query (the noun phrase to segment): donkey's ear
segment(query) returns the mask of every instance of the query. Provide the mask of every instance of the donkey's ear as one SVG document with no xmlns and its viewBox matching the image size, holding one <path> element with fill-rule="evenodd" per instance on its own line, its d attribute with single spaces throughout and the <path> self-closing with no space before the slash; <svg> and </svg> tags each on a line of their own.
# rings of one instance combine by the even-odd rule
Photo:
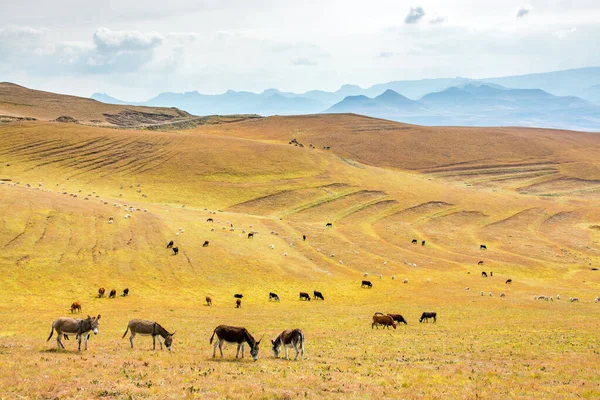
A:
<svg viewBox="0 0 600 400">
<path fill-rule="evenodd" d="M 91 316 L 89 315 L 86 317 L 89 319 L 91 319 Z"/>
<path fill-rule="evenodd" d="M 274 346 L 275 342 L 274 339 L 273 341 L 272 339 L 271 342 Z"/>
<path fill-rule="evenodd" d="M 98 313 L 97 319 L 99 320 L 101 317 L 100 313 L 99 315 Z"/>
<path fill-rule="evenodd" d="M 176 331 L 172 333 L 171 332 L 171 336 L 174 336 L 176 332 Z"/>
</svg>

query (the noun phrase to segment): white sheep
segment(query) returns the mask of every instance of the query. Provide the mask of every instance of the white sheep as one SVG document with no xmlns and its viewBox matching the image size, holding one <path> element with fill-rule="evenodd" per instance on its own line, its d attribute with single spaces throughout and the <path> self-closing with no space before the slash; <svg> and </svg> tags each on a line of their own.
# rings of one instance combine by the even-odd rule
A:
<svg viewBox="0 0 600 400">
<path fill-rule="evenodd" d="M 387 265 L 387 261 L 384 261 L 383 264 L 384 266 Z"/>
<path fill-rule="evenodd" d="M 549 299 L 550 301 L 554 301 L 554 300 L 553 296 L 550 296 Z"/>
<path fill-rule="evenodd" d="M 572 302 L 579 302 L 579 298 L 577 297 L 570 297 L 569 301 Z"/>
<path fill-rule="evenodd" d="M 379 274 L 379 278 L 382 279 L 382 274 Z"/>
<path fill-rule="evenodd" d="M 339 262 L 342 266 L 344 264 L 342 260 L 339 260 Z"/>
<path fill-rule="evenodd" d="M 466 292 L 467 291 L 471 289 L 468 287 L 465 288 Z"/>
<path fill-rule="evenodd" d="M 393 281 L 395 279 L 395 275 L 392 275 L 391 278 Z"/>
<path fill-rule="evenodd" d="M 481 291 L 480 294 L 482 296 L 486 295 L 485 294 L 484 291 Z"/>
<path fill-rule="evenodd" d="M 407 278 L 405 278 L 403 282 L 405 284 L 407 284 L 409 282 Z"/>
<path fill-rule="evenodd" d="M 427 278 L 427 283 L 430 283 L 430 278 Z"/>
<path fill-rule="evenodd" d="M 556 296 L 557 300 L 560 300 L 560 295 L 558 295 Z"/>
<path fill-rule="evenodd" d="M 335 254 L 331 253 L 330 256 L 330 258 L 334 258 L 335 256 Z"/>
<path fill-rule="evenodd" d="M 505 297 L 506 296 L 504 292 L 500 294 L 500 297 Z"/>
<path fill-rule="evenodd" d="M 113 222 L 113 220 L 109 220 L 108 223 L 108 224 L 112 224 Z"/>
<path fill-rule="evenodd" d="M 493 293 L 491 292 L 489 292 L 489 296 L 492 297 L 493 297 Z"/>
<path fill-rule="evenodd" d="M 599 300 L 600 302 L 600 297 L 596 297 L 594 300 L 594 303 L 598 303 Z"/>
<path fill-rule="evenodd" d="M 268 247 L 270 247 L 270 249 L 274 249 L 275 248 L 274 244 L 272 244 Z"/>
<path fill-rule="evenodd" d="M 288 255 L 287 251 L 286 253 L 285 251 L 284 256 L 287 257 Z"/>
<path fill-rule="evenodd" d="M 366 271 L 363 275 L 363 277 L 367 277 L 369 275 Z"/>
</svg>

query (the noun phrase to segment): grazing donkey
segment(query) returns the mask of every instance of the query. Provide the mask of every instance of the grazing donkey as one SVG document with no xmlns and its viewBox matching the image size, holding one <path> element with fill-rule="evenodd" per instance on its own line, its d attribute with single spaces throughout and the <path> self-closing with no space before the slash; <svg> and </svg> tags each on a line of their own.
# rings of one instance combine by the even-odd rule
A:
<svg viewBox="0 0 600 400">
<path fill-rule="evenodd" d="M 49 341 L 53 335 L 55 329 L 57 333 L 57 344 L 59 348 L 65 349 L 61 339 L 64 333 L 67 340 L 69 338 L 65 334 L 75 334 L 78 341 L 78 351 L 81 351 L 81 343 L 82 337 L 85 337 L 84 342 L 84 349 L 87 350 L 87 342 L 89 338 L 89 332 L 93 331 L 96 336 L 98 330 L 100 315 L 92 318 L 88 315 L 87 319 L 78 319 L 63 317 L 56 319 L 52 324 L 52 329 L 47 341 Z"/>
<path fill-rule="evenodd" d="M 247 343 L 250 348 L 250 354 L 255 361 L 258 359 L 259 345 L 262 339 L 257 342 L 244 327 L 236 327 L 225 325 L 220 325 L 215 328 L 209 342 L 211 344 L 216 333 L 218 339 L 215 341 L 213 353 L 213 359 L 216 355 L 216 350 L 218 346 L 222 357 L 223 357 L 222 346 L 224 342 L 237 344 L 236 358 L 238 358 L 240 347 L 242 351 L 242 359 L 244 356 L 244 344 Z"/>
<path fill-rule="evenodd" d="M 278 335 L 276 339 L 271 341 L 273 347 L 272 348 L 275 358 L 279 358 L 280 351 L 280 347 L 283 346 L 284 348 L 285 359 L 289 359 L 288 354 L 288 348 L 292 348 L 296 351 L 296 355 L 294 360 L 297 360 L 298 354 L 301 353 L 301 358 L 304 359 L 304 336 L 303 332 L 299 329 L 294 329 L 292 330 L 285 330 Z"/>
<path fill-rule="evenodd" d="M 175 332 L 170 333 L 159 324 L 157 322 L 137 319 L 129 320 L 128 326 L 122 338 L 125 338 L 129 330 L 131 333 L 129 340 L 132 348 L 133 348 L 133 340 L 137 333 L 138 334 L 144 336 L 152 336 L 153 344 L 153 350 L 155 350 L 155 344 L 157 336 L 161 350 L 163 349 L 160 337 L 164 338 L 164 342 L 167 349 L 171 351 L 172 342 Z"/>
</svg>

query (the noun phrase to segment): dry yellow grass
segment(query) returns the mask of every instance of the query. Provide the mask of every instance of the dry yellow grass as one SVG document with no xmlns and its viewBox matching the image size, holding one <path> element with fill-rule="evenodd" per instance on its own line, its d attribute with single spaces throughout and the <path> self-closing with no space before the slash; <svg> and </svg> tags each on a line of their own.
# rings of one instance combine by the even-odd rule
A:
<svg viewBox="0 0 600 400">
<path fill-rule="evenodd" d="M 600 292 L 598 276 L 600 214 L 597 207 L 598 135 L 543 130 L 423 128 L 354 116 L 322 116 L 261 119 L 178 132 L 139 132 L 37 122 L 0 124 L 0 179 L 9 179 L 0 188 L 0 244 L 2 248 L 0 292 L 0 397 L 17 398 L 560 398 L 599 396 L 597 318 L 600 305 L 592 301 Z M 88 352 L 77 353 L 73 336 L 61 352 L 53 339 L 46 343 L 53 319 L 68 314 L 71 302 L 81 300 L 84 314 L 101 314 L 100 334 L 90 339 Z M 211 331 L 220 323 L 245 326 L 258 338 L 265 334 L 258 362 L 234 360 L 235 347 L 227 346 L 224 359 L 212 360 Z M 131 318 L 155 319 L 176 334 L 172 353 L 151 350 L 151 339 L 138 336 L 133 351 L 121 336 Z M 283 329 L 300 327 L 306 335 L 306 360 L 297 362 L 274 359 L 268 343 Z M 375 311 L 402 313 L 409 323 L 394 330 L 371 329 L 371 316 Z M 130 288 L 129 298 L 97 299 L 96 292 L 102 286 L 108 290 Z M 298 291 L 322 290 L 326 301 L 300 302 Z M 418 324 L 420 313 L 431 309 L 438 312 L 438 323 Z M 176 257 L 164 245 L 173 238 L 181 251 Z M 242 309 L 235 309 L 233 293 L 244 293 Z M 282 303 L 268 303 L 268 291 L 278 292 Z M 555 296 L 555 301 L 533 301 L 533 295 Z M 360 289 L 361 279 L 373 280 L 373 289 Z M 299 148 L 287 144 L 294 136 L 307 147 Z M 205 295 L 213 297 L 214 307 L 204 306 Z M 493 271 L 494 277 L 481 278 L 480 271 Z M 411 244 L 411 239 L 426 240 L 425 246 Z M 149 212 L 123 210 L 125 204 Z M 569 296 L 580 297 L 580 303 L 568 303 Z M 245 238 L 248 231 L 258 232 L 254 239 Z"/>
</svg>

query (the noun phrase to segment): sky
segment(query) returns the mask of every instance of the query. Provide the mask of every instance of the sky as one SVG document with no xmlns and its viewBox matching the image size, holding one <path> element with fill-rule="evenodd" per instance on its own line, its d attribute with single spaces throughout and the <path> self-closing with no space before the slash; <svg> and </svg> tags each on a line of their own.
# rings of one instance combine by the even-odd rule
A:
<svg viewBox="0 0 600 400">
<path fill-rule="evenodd" d="M 32 88 L 87 97 L 97 91 L 130 101 L 146 100 L 161 92 L 197 91 L 209 94 L 222 93 L 229 89 L 259 92 L 271 88 L 300 93 L 315 89 L 334 91 L 344 84 L 355 84 L 365 87 L 389 81 L 445 77 L 484 78 L 600 65 L 600 0 L 533 0 L 524 2 L 508 0 L 430 0 L 426 1 L 376 0 L 167 0 L 95 0 L 2 0 L 0 16 L 0 81 L 8 81 Z"/>
</svg>

